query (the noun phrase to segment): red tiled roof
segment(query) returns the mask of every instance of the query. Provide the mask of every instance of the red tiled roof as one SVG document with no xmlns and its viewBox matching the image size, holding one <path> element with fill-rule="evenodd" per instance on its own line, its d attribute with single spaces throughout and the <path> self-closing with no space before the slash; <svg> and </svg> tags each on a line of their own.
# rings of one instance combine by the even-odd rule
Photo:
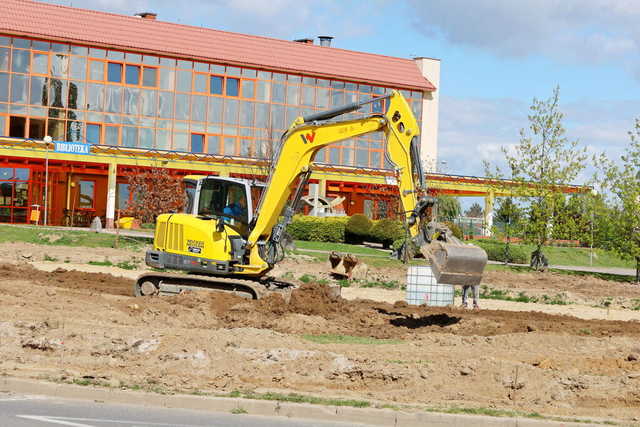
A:
<svg viewBox="0 0 640 427">
<path fill-rule="evenodd" d="M 228 63 L 321 76 L 368 82 L 375 84 L 432 91 L 436 88 L 422 76 L 416 64 L 412 60 L 269 38 L 183 25 L 25 0 L 0 0 L 0 32 L 123 49 L 197 59 L 205 61 Z"/>
</svg>

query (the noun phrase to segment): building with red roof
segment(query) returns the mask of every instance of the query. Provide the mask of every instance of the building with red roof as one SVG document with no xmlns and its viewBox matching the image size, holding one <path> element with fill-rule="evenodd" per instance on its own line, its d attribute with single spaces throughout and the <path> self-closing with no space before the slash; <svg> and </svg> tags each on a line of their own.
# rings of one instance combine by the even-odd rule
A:
<svg viewBox="0 0 640 427">
<path fill-rule="evenodd" d="M 111 225 L 118 209 L 124 209 L 130 197 L 126 175 L 151 167 L 166 167 L 179 174 L 203 173 L 242 177 L 260 175 L 260 165 L 270 156 L 272 144 L 298 115 L 377 97 L 393 89 L 402 90 L 422 125 L 421 155 L 425 163 L 434 162 L 437 154 L 439 61 L 427 58 L 406 59 L 346 50 L 305 41 L 289 41 L 164 22 L 151 13 L 127 16 L 24 0 L 4 0 L 0 7 L 0 222 L 28 222 L 32 211 L 46 209 L 47 223 L 62 223 L 69 218 L 101 216 Z M 374 217 L 387 216 L 394 208 L 395 186 L 389 184 L 390 166 L 385 160 L 382 136 L 375 134 L 334 145 L 320 152 L 315 160 L 320 166 L 312 178 L 326 197 L 343 196 L 345 213 L 366 212 Z M 364 115 L 383 107 L 375 102 Z M 47 136 L 64 145 L 42 142 Z"/>
</svg>

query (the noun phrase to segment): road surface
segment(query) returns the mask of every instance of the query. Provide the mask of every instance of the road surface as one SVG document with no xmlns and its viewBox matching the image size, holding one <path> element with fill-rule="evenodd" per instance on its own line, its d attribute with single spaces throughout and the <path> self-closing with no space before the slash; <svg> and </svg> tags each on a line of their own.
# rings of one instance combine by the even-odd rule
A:
<svg viewBox="0 0 640 427">
<path fill-rule="evenodd" d="M 354 426 L 353 423 L 339 423 L 297 419 L 293 418 L 256 416 L 244 414 L 241 406 L 236 409 L 237 414 L 127 405 L 44 397 L 40 396 L 4 394 L 0 393 L 0 426 L 23 427 L 54 427 L 61 426 L 84 427 L 192 427 L 238 427 L 242 426 L 253 427 L 291 427 L 295 426 L 308 427 L 339 427 Z M 366 424 L 354 424 L 362 426 Z"/>
</svg>

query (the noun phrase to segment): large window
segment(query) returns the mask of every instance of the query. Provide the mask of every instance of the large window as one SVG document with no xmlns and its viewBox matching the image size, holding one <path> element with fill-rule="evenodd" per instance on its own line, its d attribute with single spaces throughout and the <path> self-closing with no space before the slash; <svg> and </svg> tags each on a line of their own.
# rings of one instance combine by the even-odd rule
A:
<svg viewBox="0 0 640 427">
<path fill-rule="evenodd" d="M 86 142 L 92 144 L 101 144 L 101 125 L 97 124 L 89 123 L 86 127 Z"/>
<path fill-rule="evenodd" d="M 9 120 L 9 136 L 14 137 L 25 137 L 26 125 L 26 118 L 18 116 L 11 116 Z"/>
<path fill-rule="evenodd" d="M 95 181 L 87 180 L 82 180 L 79 182 L 78 197 L 78 207 L 81 209 L 94 209 L 95 192 Z"/>
<path fill-rule="evenodd" d="M 200 134 L 192 134 L 191 137 L 191 152 L 196 153 L 202 153 L 204 149 L 204 135 Z"/>
<path fill-rule="evenodd" d="M 15 223 L 26 223 L 29 203 L 29 168 L 17 168 L 4 166 L 0 165 L 0 222 Z"/>
<path fill-rule="evenodd" d="M 55 139 L 134 147 L 263 158 L 273 151 L 270 147 L 298 116 L 386 94 L 390 88 L 355 82 L 324 79 L 306 75 L 290 74 L 210 63 L 188 61 L 118 50 L 109 50 L 35 40 L 0 36 L 0 103 L 12 103 L 4 112 L 11 117 L 5 120 L 4 133 L 20 137 L 40 138 L 48 134 Z M 386 167 L 382 134 L 371 134 L 363 137 L 345 141 L 321 150 L 314 161 L 377 168 Z M 422 92 L 404 90 L 404 94 L 419 120 L 422 110 Z M 363 107 L 361 111 L 352 113 L 351 117 L 384 112 L 384 100 Z"/>
<path fill-rule="evenodd" d="M 126 67 L 125 80 L 126 84 L 131 85 L 139 85 L 140 81 L 140 79 L 141 67 L 136 65 L 127 65 Z"/>
<path fill-rule="evenodd" d="M 119 210 L 123 210 L 127 209 L 130 198 L 130 192 L 129 188 L 130 188 L 129 184 L 125 183 L 116 183 L 116 208 Z"/>
<path fill-rule="evenodd" d="M 120 83 L 122 80 L 122 71 L 123 67 L 122 64 L 109 62 L 107 66 L 107 81 L 113 83 Z"/>
</svg>

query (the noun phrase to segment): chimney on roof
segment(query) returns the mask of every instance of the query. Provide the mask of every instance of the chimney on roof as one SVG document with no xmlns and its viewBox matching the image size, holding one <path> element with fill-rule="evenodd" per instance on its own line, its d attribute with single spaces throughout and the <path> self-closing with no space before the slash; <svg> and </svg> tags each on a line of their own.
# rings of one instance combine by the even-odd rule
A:
<svg viewBox="0 0 640 427">
<path fill-rule="evenodd" d="M 303 38 L 299 39 L 295 39 L 292 41 L 305 44 L 313 44 L 314 40 L 311 38 Z"/>
<path fill-rule="evenodd" d="M 156 20 L 157 14 L 152 12 L 139 12 L 141 13 L 136 13 L 135 16 L 138 16 L 144 19 L 152 20 Z"/>
<path fill-rule="evenodd" d="M 335 37 L 329 36 L 318 36 L 318 38 L 320 42 L 320 46 L 329 47 L 331 46 L 332 39 Z"/>
</svg>

